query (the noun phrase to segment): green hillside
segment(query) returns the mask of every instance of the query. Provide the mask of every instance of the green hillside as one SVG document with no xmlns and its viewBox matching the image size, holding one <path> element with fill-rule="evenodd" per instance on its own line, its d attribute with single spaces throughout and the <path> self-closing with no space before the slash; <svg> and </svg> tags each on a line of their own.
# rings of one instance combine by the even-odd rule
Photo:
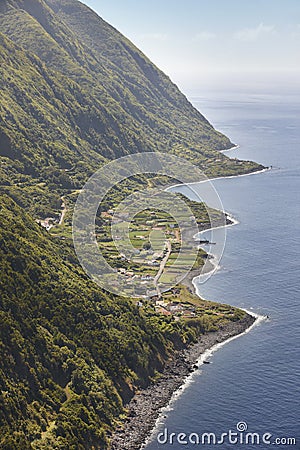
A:
<svg viewBox="0 0 300 450">
<path fill-rule="evenodd" d="M 1 296 L 1 406 L 0 418 L 1 428 L 1 448 L 25 449 L 30 448 L 85 448 L 76 444 L 86 441 L 89 449 L 93 443 L 104 443 L 104 430 L 110 428 L 122 410 L 121 394 L 125 400 L 130 394 L 130 385 L 139 379 L 145 383 L 156 367 L 160 367 L 167 348 L 166 342 L 159 330 L 147 323 L 130 300 L 114 299 L 95 288 L 94 284 L 86 280 L 69 249 L 50 238 L 48 234 L 8 198 L 4 197 L 0 203 L 1 276 L 0 280 Z M 55 420 L 55 433 L 42 434 L 50 427 Z M 57 446 L 53 440 L 60 435 Z"/>
<path fill-rule="evenodd" d="M 200 165 L 209 177 L 253 171 L 260 167 L 256 164 L 232 160 L 217 151 L 231 146 L 229 139 L 216 131 L 208 122 L 188 101 L 175 85 L 140 52 L 135 46 L 83 4 L 75 0 L 34 0 L 5 0 L 1 2 L 0 17 L 0 135 L 0 174 L 4 185 L 23 183 L 22 193 L 24 198 L 29 185 L 36 187 L 39 183 L 47 183 L 42 191 L 34 194 L 48 196 L 46 187 L 67 189 L 80 187 L 89 174 L 107 160 L 134 152 L 158 150 L 182 155 Z M 18 195 L 14 191 L 14 197 L 18 202 Z M 29 191 L 27 197 L 33 197 Z"/>
<path fill-rule="evenodd" d="M 78 0 L 0 0 L 0 336 L 0 448 L 5 450 L 108 449 L 109 436 L 124 413 L 124 406 L 136 390 L 149 384 L 176 350 L 195 342 L 201 333 L 218 329 L 224 322 L 239 320 L 244 313 L 229 306 L 211 303 L 194 297 L 181 287 L 185 300 L 194 303 L 185 309 L 195 311 L 195 317 L 179 320 L 156 313 L 154 302 L 146 300 L 140 308 L 133 299 L 114 296 L 103 291 L 88 279 L 78 262 L 70 240 L 72 210 L 78 191 L 91 174 L 104 163 L 120 156 L 145 151 L 169 152 L 188 158 L 203 169 L 209 177 L 251 172 L 262 167 L 255 163 L 231 160 L 218 151 L 232 146 L 229 139 L 216 131 L 202 115 L 194 108 L 176 86 L 128 40 Z M 65 222 L 48 233 L 36 220 L 59 216 L 62 202 L 67 205 Z M 105 205 L 106 209 L 122 197 L 116 188 Z M 127 193 L 137 183 L 147 185 L 149 180 L 136 178 L 127 183 Z"/>
<path fill-rule="evenodd" d="M 109 432 L 116 424 L 118 418 L 123 411 L 122 403 L 128 401 L 136 388 L 145 386 L 174 351 L 196 340 L 197 336 L 205 330 L 214 329 L 229 320 L 238 320 L 240 312 L 230 307 L 222 308 L 222 315 L 203 316 L 203 311 L 219 307 L 214 303 L 199 301 L 202 313 L 190 322 L 171 320 L 157 314 L 150 303 L 139 309 L 132 300 L 112 296 L 103 292 L 85 276 L 70 247 L 62 241 L 51 236 L 7 196 L 2 196 L 0 200 L 0 296 L 0 441 L 1 449 L 21 450 L 32 449 L 77 449 L 106 448 Z"/>
</svg>

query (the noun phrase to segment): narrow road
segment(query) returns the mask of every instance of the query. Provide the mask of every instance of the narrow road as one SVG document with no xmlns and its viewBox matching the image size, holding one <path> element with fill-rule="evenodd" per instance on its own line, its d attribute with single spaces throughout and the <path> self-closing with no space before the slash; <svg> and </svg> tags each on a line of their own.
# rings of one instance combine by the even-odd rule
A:
<svg viewBox="0 0 300 450">
<path fill-rule="evenodd" d="M 154 278 L 153 282 L 157 291 L 158 296 L 161 297 L 161 293 L 158 286 L 158 281 L 162 274 L 164 270 L 166 264 L 168 260 L 172 250 L 171 243 L 169 240 L 166 240 L 166 246 L 167 250 L 166 254 L 162 260 L 160 264 L 159 269 L 157 274 Z"/>
<path fill-rule="evenodd" d="M 67 210 L 65 200 L 63 196 L 61 198 L 62 202 L 61 207 L 62 210 L 60 219 L 58 223 L 58 225 L 62 225 L 64 220 L 65 215 Z"/>
</svg>

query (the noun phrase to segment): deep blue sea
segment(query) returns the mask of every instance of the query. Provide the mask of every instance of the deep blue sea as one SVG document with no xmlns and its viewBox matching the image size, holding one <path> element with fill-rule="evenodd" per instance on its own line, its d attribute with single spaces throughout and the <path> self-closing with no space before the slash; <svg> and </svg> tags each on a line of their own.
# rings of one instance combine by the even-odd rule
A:
<svg viewBox="0 0 300 450">
<path fill-rule="evenodd" d="M 217 180 L 213 182 L 221 198 L 225 209 L 239 221 L 238 225 L 227 228 L 227 240 L 219 271 L 199 287 L 201 295 L 206 298 L 242 307 L 262 315 L 269 315 L 270 319 L 262 322 L 248 333 L 226 344 L 210 357 L 211 365 L 201 365 L 188 386 L 164 413 L 165 417 L 160 421 L 146 450 L 191 448 L 250 449 L 300 449 L 300 94 L 284 95 L 241 94 L 231 93 L 207 98 L 191 98 L 192 103 L 217 127 L 241 147 L 226 154 L 229 156 L 254 160 L 268 166 L 273 166 L 272 170 L 255 175 Z M 259 434 L 260 444 L 244 444 L 240 441 L 245 438 L 245 432 L 238 433 L 239 443 L 234 443 L 235 435 L 231 436 L 231 443 L 225 438 L 223 444 L 198 444 L 194 432 L 201 436 L 206 432 L 214 433 L 220 442 L 222 433 L 237 432 L 237 425 L 240 421 L 247 425 L 247 432 Z M 157 434 L 165 430 L 176 435 L 164 445 L 164 435 L 160 435 L 162 444 L 157 442 Z M 283 439 L 292 437 L 297 439 L 296 445 L 290 445 Z M 177 443 L 179 433 L 186 433 L 179 438 L 197 443 Z M 267 433 L 271 434 L 262 443 L 262 436 Z M 219 239 L 217 231 L 213 239 Z"/>
</svg>

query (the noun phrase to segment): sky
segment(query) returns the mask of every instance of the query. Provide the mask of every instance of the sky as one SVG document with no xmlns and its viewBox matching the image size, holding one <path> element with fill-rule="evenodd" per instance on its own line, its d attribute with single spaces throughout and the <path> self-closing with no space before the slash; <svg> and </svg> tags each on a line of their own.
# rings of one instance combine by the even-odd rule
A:
<svg viewBox="0 0 300 450">
<path fill-rule="evenodd" d="M 179 86 L 186 91 L 194 91 L 201 85 L 207 89 L 249 89 L 292 89 L 300 84 L 300 0 L 80 0 L 97 12 L 101 17 L 119 30 L 138 47 Z"/>
</svg>

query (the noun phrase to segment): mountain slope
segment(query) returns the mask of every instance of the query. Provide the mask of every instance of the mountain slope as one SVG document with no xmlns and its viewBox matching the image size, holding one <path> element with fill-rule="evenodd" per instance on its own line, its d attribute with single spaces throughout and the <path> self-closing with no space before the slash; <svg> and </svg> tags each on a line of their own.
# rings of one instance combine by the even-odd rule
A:
<svg viewBox="0 0 300 450">
<path fill-rule="evenodd" d="M 69 184 L 77 185 L 102 163 L 105 158 L 110 159 L 133 152 L 159 150 L 183 155 L 203 167 L 207 174 L 215 176 L 255 170 L 258 166 L 253 163 L 242 163 L 228 158 L 216 151 L 230 147 L 230 140 L 214 130 L 208 122 L 187 100 L 170 80 L 160 71 L 129 41 L 84 5 L 75 0 L 25 0 L 4 0 L 1 5 L 0 21 L 1 31 L 8 39 L 1 37 L 0 46 L 1 70 L 0 155 L 23 162 L 24 168 L 16 167 L 17 172 L 24 171 L 35 177 L 41 172 L 41 167 L 50 166 L 60 169 L 74 169 L 65 177 L 71 177 Z"/>
<path fill-rule="evenodd" d="M 136 389 L 146 386 L 178 348 L 182 349 L 197 338 L 203 331 L 216 329 L 229 321 L 236 321 L 244 315 L 241 311 L 221 304 L 222 314 L 217 312 L 218 305 L 205 301 L 198 301 L 202 311 L 200 316 L 188 321 L 175 321 L 156 313 L 153 304 L 137 307 L 133 301 L 105 293 L 86 277 L 78 263 L 72 249 L 60 239 L 52 237 L 6 195 L 0 197 L 0 426 L 0 445 L 2 450 L 94 449 L 107 449 L 110 431 L 117 426 L 118 417 L 124 412 L 122 404 L 130 399 Z M 206 310 L 210 310 L 208 315 L 204 314 Z"/>
<path fill-rule="evenodd" d="M 5 196 L 0 199 L 0 264 L 1 268 L 0 359 L 1 407 L 0 411 L 1 449 L 54 448 L 92 448 L 93 444 L 105 448 L 105 431 L 109 430 L 122 410 L 121 394 L 125 400 L 130 393 L 130 385 L 147 383 L 147 377 L 153 375 L 155 368 L 161 367 L 167 348 L 166 340 L 155 325 L 148 324 L 130 300 L 111 298 L 85 278 L 73 255 L 65 246 L 53 239 L 11 200 Z M 46 433 L 52 423 L 52 433 Z"/>
<path fill-rule="evenodd" d="M 177 320 L 157 314 L 153 302 L 147 302 L 138 308 L 133 300 L 107 294 L 89 280 L 78 263 L 69 234 L 72 209 L 78 191 L 89 176 L 103 163 L 123 155 L 144 151 L 163 151 L 185 156 L 198 164 L 211 176 L 248 172 L 260 168 L 256 163 L 231 160 L 216 150 L 231 146 L 229 139 L 214 130 L 208 122 L 187 100 L 174 84 L 122 35 L 77 0 L 0 0 L 0 314 L 0 448 L 6 450 L 87 449 L 107 449 L 111 431 L 124 411 L 124 405 L 136 390 L 150 383 L 174 352 L 194 342 L 202 332 L 216 329 L 224 323 L 239 319 L 243 312 L 224 306 L 219 314 L 217 305 L 199 300 L 199 315 L 191 320 Z M 66 223 L 49 234 L 35 220 L 59 214 L 62 201 L 67 203 Z M 140 177 L 131 183 L 142 183 Z"/>
</svg>

